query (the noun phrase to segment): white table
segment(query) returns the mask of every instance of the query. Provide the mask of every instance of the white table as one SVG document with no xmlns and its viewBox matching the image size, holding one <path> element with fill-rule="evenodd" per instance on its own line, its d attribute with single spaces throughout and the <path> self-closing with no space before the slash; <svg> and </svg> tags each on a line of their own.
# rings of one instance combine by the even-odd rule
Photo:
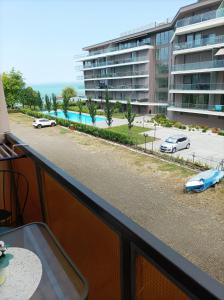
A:
<svg viewBox="0 0 224 300">
<path fill-rule="evenodd" d="M 4 283 L 0 287 L 0 300 L 25 300 L 30 299 L 38 287 L 42 276 L 42 265 L 40 260 L 37 255 L 33 252 L 29 250 L 23 248 L 13 247 L 9 247 L 7 253 L 13 254 L 13 258 L 10 260 L 9 265 L 6 269 L 6 279 Z"/>
</svg>

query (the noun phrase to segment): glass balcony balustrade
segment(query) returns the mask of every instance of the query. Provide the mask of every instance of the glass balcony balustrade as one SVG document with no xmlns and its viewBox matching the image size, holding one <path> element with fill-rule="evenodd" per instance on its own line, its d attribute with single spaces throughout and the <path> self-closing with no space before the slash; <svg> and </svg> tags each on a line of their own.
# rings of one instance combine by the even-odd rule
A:
<svg viewBox="0 0 224 300">
<path fill-rule="evenodd" d="M 211 111 L 222 112 L 224 111 L 224 105 L 220 105 L 220 104 L 213 105 L 198 103 L 172 103 L 170 106 L 178 108 L 194 109 L 205 110 Z"/>
<path fill-rule="evenodd" d="M 89 79 L 102 78 L 108 78 L 119 77 L 132 76 L 136 76 L 147 75 L 149 74 L 145 71 L 134 71 L 130 70 L 130 71 L 123 72 L 109 73 L 104 74 L 100 73 L 102 74 L 97 74 L 85 75 L 85 79 Z"/>
<path fill-rule="evenodd" d="M 172 87 L 172 89 L 179 90 L 224 90 L 224 83 L 200 83 L 186 84 L 180 83 L 182 84 L 174 84 Z"/>
<path fill-rule="evenodd" d="M 208 38 L 204 38 L 193 40 L 195 41 L 188 42 L 176 43 L 174 46 L 174 50 L 181 50 L 193 48 L 205 46 L 219 44 L 224 43 L 224 35 L 219 35 L 221 36 L 212 36 Z"/>
<path fill-rule="evenodd" d="M 140 57 L 135 57 L 123 59 L 117 59 L 104 61 L 100 62 L 92 63 L 86 63 L 83 65 L 83 69 L 94 68 L 98 67 L 102 67 L 107 66 L 120 64 L 133 63 L 143 61 L 148 61 L 149 58 L 145 56 L 138 56 Z"/>
<path fill-rule="evenodd" d="M 224 68 L 224 60 L 213 60 L 211 61 L 207 61 L 192 63 L 181 64 L 177 64 L 172 66 L 172 71 L 185 71 L 190 70 L 205 69 L 220 68 Z"/>
<path fill-rule="evenodd" d="M 224 8 L 221 8 L 217 10 L 207 11 L 209 12 L 199 14 L 185 18 L 181 19 L 176 22 L 176 26 L 177 28 L 193 24 L 198 23 L 209 20 L 218 18 L 224 16 Z"/>
<path fill-rule="evenodd" d="M 115 85 L 101 84 L 97 84 L 95 85 L 87 86 L 86 85 L 85 90 L 92 89 L 147 89 L 150 87 L 147 85 L 137 85 L 133 84 L 127 85 L 129 84 L 119 85 Z"/>
<path fill-rule="evenodd" d="M 150 45 L 150 38 L 144 40 L 143 41 L 139 41 L 133 42 L 122 44 L 116 46 L 108 47 L 103 49 L 95 50 L 90 51 L 87 56 L 92 56 L 105 53 L 117 51 L 128 49 L 132 48 L 146 45 Z"/>
</svg>

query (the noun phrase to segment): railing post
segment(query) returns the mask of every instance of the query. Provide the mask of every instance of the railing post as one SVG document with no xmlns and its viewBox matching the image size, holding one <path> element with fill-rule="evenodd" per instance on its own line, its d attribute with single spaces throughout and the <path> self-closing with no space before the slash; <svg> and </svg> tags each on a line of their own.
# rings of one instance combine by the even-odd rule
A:
<svg viewBox="0 0 224 300">
<path fill-rule="evenodd" d="M 121 253 L 121 299 L 124 300 L 134 300 L 134 290 L 135 266 L 134 255 L 132 254 L 130 241 L 127 238 L 123 237 L 121 239 L 121 245 L 120 249 Z"/>
</svg>

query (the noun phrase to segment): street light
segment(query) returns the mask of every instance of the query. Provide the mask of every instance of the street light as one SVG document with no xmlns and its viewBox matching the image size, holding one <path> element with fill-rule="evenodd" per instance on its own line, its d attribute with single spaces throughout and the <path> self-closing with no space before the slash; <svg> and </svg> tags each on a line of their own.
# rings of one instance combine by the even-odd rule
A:
<svg viewBox="0 0 224 300">
<path fill-rule="evenodd" d="M 145 141 L 145 153 L 146 151 L 146 142 L 148 135 L 147 133 L 144 133 Z"/>
<path fill-rule="evenodd" d="M 152 153 L 154 150 L 154 142 L 156 138 L 156 128 L 157 124 L 155 121 L 154 126 L 154 137 L 152 143 Z"/>
</svg>

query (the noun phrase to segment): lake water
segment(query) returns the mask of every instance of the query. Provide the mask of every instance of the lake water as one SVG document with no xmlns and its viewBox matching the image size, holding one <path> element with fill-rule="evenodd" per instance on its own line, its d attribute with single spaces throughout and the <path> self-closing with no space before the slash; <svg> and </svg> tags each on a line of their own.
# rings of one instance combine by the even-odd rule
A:
<svg viewBox="0 0 224 300">
<path fill-rule="evenodd" d="M 56 96 L 61 96 L 62 92 L 62 90 L 66 87 L 72 87 L 77 91 L 77 95 L 80 96 L 84 96 L 85 93 L 84 88 L 84 84 L 80 82 L 65 82 L 63 83 L 53 83 L 35 84 L 31 85 L 33 89 L 40 92 L 41 94 L 41 96 L 45 96 L 46 93 L 47 95 L 51 96 L 53 92 Z"/>
<path fill-rule="evenodd" d="M 80 116 L 79 113 L 71 111 L 68 111 L 67 116 L 68 114 L 68 118 L 66 118 L 63 111 L 62 110 L 58 110 L 57 115 L 55 115 L 55 113 L 56 112 L 52 111 L 50 113 L 46 111 L 44 113 L 55 117 L 56 116 L 59 118 L 66 119 L 76 122 L 86 124 L 92 124 L 92 120 L 89 114 L 82 114 L 80 118 Z M 104 117 L 96 117 L 96 123 L 98 122 L 102 122 L 106 120 L 106 118 Z"/>
</svg>

